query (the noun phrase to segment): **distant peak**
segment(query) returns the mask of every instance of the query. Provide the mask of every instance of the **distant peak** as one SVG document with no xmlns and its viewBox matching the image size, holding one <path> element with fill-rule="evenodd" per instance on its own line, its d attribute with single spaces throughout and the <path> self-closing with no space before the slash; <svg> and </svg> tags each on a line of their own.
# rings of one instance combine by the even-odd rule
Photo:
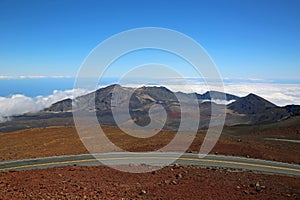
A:
<svg viewBox="0 0 300 200">
<path fill-rule="evenodd" d="M 243 114 L 253 114 L 262 113 L 266 111 L 268 109 L 277 107 L 276 105 L 261 97 L 255 94 L 251 93 L 244 97 L 243 97 L 236 101 L 228 105 L 228 108 L 236 112 Z"/>
<path fill-rule="evenodd" d="M 243 100 L 248 99 L 250 99 L 258 101 L 267 102 L 265 103 L 271 104 L 275 106 L 275 105 L 262 97 L 259 96 L 253 93 L 251 93 L 246 96 L 241 99 L 245 99 Z"/>
<path fill-rule="evenodd" d="M 249 93 L 246 97 L 259 97 L 259 96 L 253 93 Z"/>
<path fill-rule="evenodd" d="M 111 85 L 107 87 L 123 87 L 121 85 L 117 84 L 113 84 Z"/>
<path fill-rule="evenodd" d="M 102 88 L 103 89 L 108 89 L 121 88 L 122 86 L 118 84 L 113 84 L 111 85 L 110 85 L 106 87 Z"/>
</svg>

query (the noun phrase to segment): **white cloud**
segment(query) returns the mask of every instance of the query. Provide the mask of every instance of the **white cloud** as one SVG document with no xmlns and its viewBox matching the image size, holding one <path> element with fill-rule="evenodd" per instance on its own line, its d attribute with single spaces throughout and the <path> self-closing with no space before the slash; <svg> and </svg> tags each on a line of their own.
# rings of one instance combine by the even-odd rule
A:
<svg viewBox="0 0 300 200">
<path fill-rule="evenodd" d="M 235 101 L 236 100 L 225 101 L 227 100 L 214 99 L 210 100 L 209 99 L 201 101 L 204 102 L 214 102 L 212 103 L 227 105 Z"/>
<path fill-rule="evenodd" d="M 3 121 L 4 116 L 11 116 L 17 114 L 22 114 L 26 112 L 33 111 L 37 111 L 37 105 L 32 98 L 27 97 L 23 95 L 17 95 L 19 94 L 9 97 L 11 98 L 0 97 L 0 120 L 2 119 Z"/>
<path fill-rule="evenodd" d="M 239 96 L 244 96 L 250 93 L 253 93 L 258 95 L 268 100 L 277 105 L 282 106 L 290 104 L 300 104 L 300 84 L 286 84 L 258 83 L 251 83 L 253 84 L 245 83 L 232 83 L 230 84 L 225 84 L 225 91 L 229 93 L 235 94 Z"/>
<path fill-rule="evenodd" d="M 48 76 L 18 76 L 15 78 L 22 79 L 37 79 L 48 78 Z"/>
<path fill-rule="evenodd" d="M 0 75 L 0 79 L 10 79 L 12 77 L 10 76 L 6 76 Z"/>
<path fill-rule="evenodd" d="M 247 95 L 251 93 L 258 95 L 279 106 L 282 106 L 291 104 L 295 104 L 300 105 L 300 84 L 286 84 L 263 82 L 259 83 L 247 82 L 248 81 L 238 82 L 224 83 L 224 88 L 218 86 L 218 84 L 214 85 L 213 82 L 209 86 L 202 82 L 195 80 L 193 81 L 188 81 L 188 84 L 192 90 L 200 94 L 204 93 L 209 90 L 221 91 L 224 90 L 224 92 L 236 95 L 242 97 Z M 189 87 L 181 85 L 176 82 L 172 85 L 172 81 L 169 80 L 169 83 L 164 85 L 175 91 L 187 91 L 185 88 Z"/>
<path fill-rule="evenodd" d="M 20 115 L 29 112 L 36 112 L 48 107 L 54 103 L 61 100 L 69 98 L 73 98 L 87 93 L 87 91 L 83 89 L 76 89 L 72 90 L 68 90 L 64 91 L 54 90 L 52 95 L 47 96 L 38 96 L 33 98 L 25 96 L 26 95 L 16 94 L 9 97 L 0 97 L 0 122 L 6 120 L 6 118 L 11 116 Z"/>
</svg>

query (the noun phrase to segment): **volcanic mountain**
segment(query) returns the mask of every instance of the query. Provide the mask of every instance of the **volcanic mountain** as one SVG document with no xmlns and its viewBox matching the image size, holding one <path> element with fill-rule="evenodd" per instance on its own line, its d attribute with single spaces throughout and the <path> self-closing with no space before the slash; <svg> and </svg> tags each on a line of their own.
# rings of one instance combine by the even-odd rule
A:
<svg viewBox="0 0 300 200">
<path fill-rule="evenodd" d="M 189 111 L 185 112 L 184 115 L 192 120 L 196 117 L 200 118 L 199 128 L 208 127 L 210 119 L 215 117 L 212 112 L 212 105 L 216 114 L 226 114 L 226 125 L 249 124 L 256 124 L 280 121 L 290 117 L 300 114 L 300 106 L 292 105 L 280 107 L 254 94 L 250 94 L 244 97 L 241 97 L 216 91 L 212 91 L 201 94 L 193 93 L 173 92 L 165 87 L 145 87 L 135 88 L 123 87 L 116 84 L 101 88 L 91 93 L 72 99 L 66 99 L 55 103 L 49 107 L 37 113 L 29 113 L 19 116 L 15 116 L 12 121 L 6 122 L 0 124 L 0 132 L 4 132 L 33 127 L 73 125 L 72 111 L 75 112 L 79 111 L 86 113 L 87 118 L 90 113 L 96 113 L 99 123 L 105 125 L 116 125 L 112 111 L 115 107 L 128 108 L 131 119 L 127 119 L 121 122 L 127 124 L 135 123 L 141 126 L 147 126 L 151 121 L 149 114 L 150 108 L 156 105 L 163 107 L 167 115 L 167 119 L 163 127 L 166 129 L 174 130 L 179 128 L 182 113 L 181 109 L 184 105 Z M 196 116 L 193 112 L 191 105 L 195 99 L 200 111 Z M 233 102 L 228 105 L 216 104 L 215 100 L 229 101 Z M 161 115 L 157 109 L 152 109 L 154 115 Z M 159 120 L 154 123 L 162 123 Z M 120 115 L 124 114 L 122 109 Z"/>
<path fill-rule="evenodd" d="M 235 113 L 241 114 L 243 114 L 245 119 L 246 117 L 249 124 L 258 124 L 268 122 L 274 122 L 282 120 L 287 118 L 291 115 L 289 111 L 285 108 L 280 107 L 264 99 L 263 98 L 251 93 L 251 94 L 241 98 L 234 102 L 228 105 L 227 108 Z"/>
<path fill-rule="evenodd" d="M 269 109 L 272 109 L 277 107 L 276 105 L 264 99 L 263 98 L 251 93 L 251 94 L 248 95 L 239 99 L 236 101 L 228 105 L 228 108 L 234 111 L 235 112 L 242 114 L 255 114 L 264 112 Z"/>
</svg>

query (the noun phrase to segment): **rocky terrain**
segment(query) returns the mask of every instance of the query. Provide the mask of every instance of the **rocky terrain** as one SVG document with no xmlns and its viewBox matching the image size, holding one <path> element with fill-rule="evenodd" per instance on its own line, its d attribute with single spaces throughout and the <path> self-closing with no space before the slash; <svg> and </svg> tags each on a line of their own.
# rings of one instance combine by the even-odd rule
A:
<svg viewBox="0 0 300 200">
<path fill-rule="evenodd" d="M 212 168 L 213 167 L 204 168 L 192 166 L 187 166 L 173 165 L 152 173 L 132 174 L 118 171 L 104 166 L 92 167 L 81 167 L 77 166 L 61 167 L 48 169 L 0 173 L 0 199 L 104 199 L 300 199 L 300 182 L 298 178 L 273 175 L 268 175 L 232 169 Z"/>
</svg>

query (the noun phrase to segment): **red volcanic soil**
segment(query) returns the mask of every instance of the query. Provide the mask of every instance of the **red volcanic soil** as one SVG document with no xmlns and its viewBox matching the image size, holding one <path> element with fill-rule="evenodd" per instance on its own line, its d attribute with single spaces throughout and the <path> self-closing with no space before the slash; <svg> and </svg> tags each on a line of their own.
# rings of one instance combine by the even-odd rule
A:
<svg viewBox="0 0 300 200">
<path fill-rule="evenodd" d="M 300 199 L 300 179 L 286 176 L 268 175 L 229 169 L 211 168 L 203 168 L 192 166 L 182 166 L 176 165 L 167 167 L 153 173 L 133 174 L 117 171 L 108 167 L 103 166 L 91 167 L 84 167 L 74 166 L 35 170 L 0 173 L 0 199 L 173 199 L 273 199 Z"/>
<path fill-rule="evenodd" d="M 280 142 L 276 141 L 264 140 L 264 137 L 281 137 L 283 136 L 291 138 L 300 139 L 297 128 L 300 130 L 300 123 L 298 128 L 288 127 L 279 129 L 259 131 L 252 127 L 243 127 L 225 128 L 216 145 L 211 152 L 213 154 L 218 154 L 239 156 L 295 163 L 300 163 L 300 147 L 299 143 Z M 17 131 L 10 133 L 0 134 L 0 161 L 51 156 L 64 155 L 84 154 L 88 152 L 82 143 L 74 127 L 54 127 L 50 128 L 40 128 Z M 174 138 L 176 132 L 168 131 L 162 131 L 158 134 L 148 139 L 143 139 L 131 137 L 127 135 L 115 127 L 106 126 L 103 129 L 108 138 L 117 146 L 128 151 L 153 151 L 165 146 Z M 190 147 L 187 151 L 197 153 L 199 150 L 206 132 L 204 131 L 199 131 Z M 251 133 L 244 134 L 247 130 Z M 181 141 L 185 140 L 184 134 Z M 288 132 L 283 130 L 289 130 Z"/>
</svg>

